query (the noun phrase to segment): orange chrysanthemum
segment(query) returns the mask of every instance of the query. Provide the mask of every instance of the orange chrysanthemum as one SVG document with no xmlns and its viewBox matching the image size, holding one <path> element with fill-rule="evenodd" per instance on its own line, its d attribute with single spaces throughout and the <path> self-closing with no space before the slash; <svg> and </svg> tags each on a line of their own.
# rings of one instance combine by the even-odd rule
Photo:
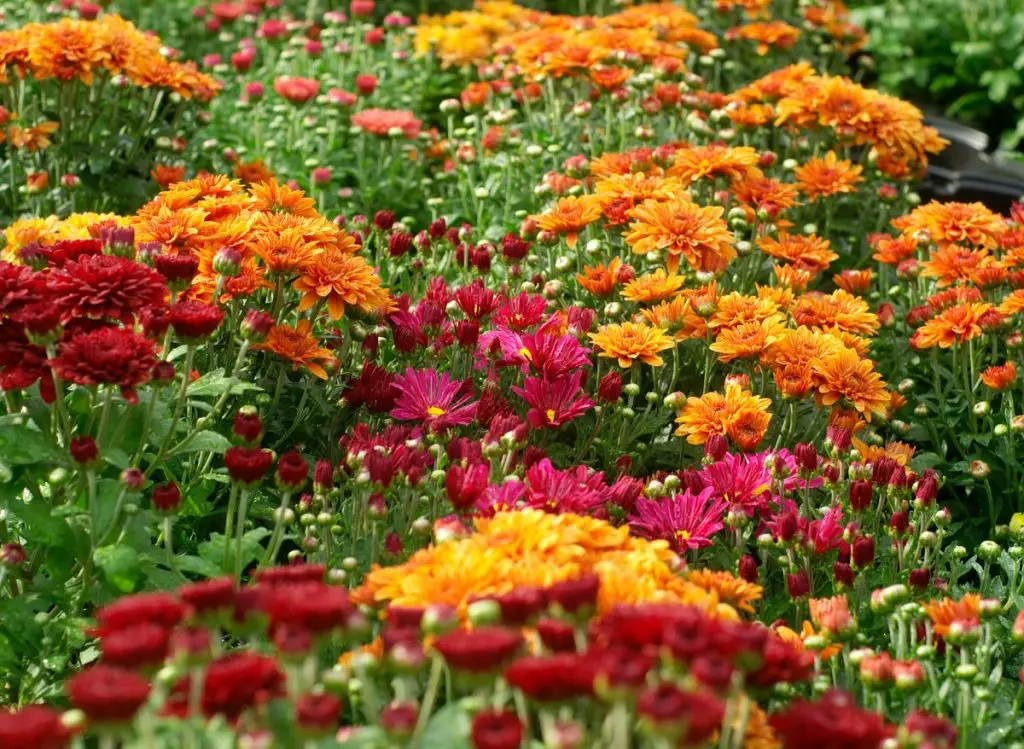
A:
<svg viewBox="0 0 1024 749">
<path fill-rule="evenodd" d="M 629 212 L 634 220 L 625 236 L 625 240 L 634 253 L 644 255 L 654 251 L 665 250 L 669 254 L 665 264 L 671 272 L 677 272 L 682 257 L 696 271 L 722 271 L 737 254 L 732 245 L 733 237 L 723 219 L 724 208 L 717 206 L 700 206 L 686 199 L 678 198 L 665 202 L 647 200 Z"/>
<path fill-rule="evenodd" d="M 830 250 L 830 241 L 812 234 L 805 235 L 782 233 L 776 239 L 769 236 L 763 236 L 758 239 L 758 247 L 767 255 L 790 264 L 794 267 L 812 274 L 816 274 L 826 269 L 839 255 Z"/>
<path fill-rule="evenodd" d="M 874 253 L 872 258 L 883 264 L 896 266 L 904 260 L 914 257 L 917 251 L 918 243 L 914 238 L 906 235 L 895 237 L 882 236 L 873 245 Z"/>
<path fill-rule="evenodd" d="M 616 257 L 611 260 L 607 265 L 599 264 L 593 267 L 585 266 L 583 274 L 577 274 L 576 278 L 580 286 L 598 298 L 608 298 L 614 291 L 616 286 L 619 282 L 619 272 L 624 267 L 622 261 Z"/>
<path fill-rule="evenodd" d="M 723 328 L 718 332 L 714 343 L 709 347 L 718 354 L 719 361 L 726 363 L 739 359 L 757 358 L 763 359 L 769 348 L 779 340 L 785 328 L 784 318 L 780 315 L 771 317 L 762 321 L 749 321 L 733 327 Z"/>
<path fill-rule="evenodd" d="M 792 311 L 793 317 L 797 324 L 815 328 L 826 328 L 835 327 L 842 331 L 862 335 L 874 335 L 881 326 L 877 315 L 870 311 L 870 307 L 864 299 L 857 297 L 842 289 L 838 289 L 829 295 L 807 294 L 798 299 Z"/>
<path fill-rule="evenodd" d="M 626 285 L 622 293 L 623 298 L 631 302 L 644 303 L 655 303 L 663 301 L 672 297 L 678 293 L 685 283 L 685 278 L 674 273 L 667 273 L 659 267 L 654 272 L 638 277 Z"/>
<path fill-rule="evenodd" d="M 921 275 L 927 278 L 935 278 L 939 287 L 945 287 L 958 282 L 971 281 L 972 277 L 982 268 L 997 263 L 987 248 L 972 249 L 958 245 L 949 244 L 940 247 L 930 254 L 927 260 L 923 262 Z"/>
<path fill-rule="evenodd" d="M 998 309 L 999 313 L 1005 317 L 1009 317 L 1018 313 L 1024 310 L 1024 289 L 1017 289 L 1004 298 Z"/>
<path fill-rule="evenodd" d="M 764 211 L 770 216 L 776 216 L 781 212 L 793 207 L 797 204 L 798 193 L 796 186 L 760 175 L 750 176 L 735 184 L 732 191 L 737 200 L 754 211 Z"/>
<path fill-rule="evenodd" d="M 301 191 L 278 183 L 275 178 L 269 181 L 255 184 L 250 187 L 253 198 L 253 207 L 257 210 L 273 212 L 283 212 L 298 216 L 311 217 L 318 215 L 316 209 L 314 200 L 306 195 Z"/>
<path fill-rule="evenodd" d="M 386 289 L 381 287 L 380 282 L 373 269 L 362 256 L 328 252 L 316 257 L 304 267 L 293 287 L 303 295 L 299 305 L 299 311 L 305 311 L 322 302 L 326 304 L 330 317 L 336 320 L 343 316 L 347 308 L 354 307 L 367 314 L 378 315 L 390 311 L 392 304 Z"/>
<path fill-rule="evenodd" d="M 825 197 L 855 192 L 857 184 L 863 181 L 863 168 L 847 160 L 840 160 L 833 151 L 828 151 L 823 158 L 812 158 L 794 171 L 799 189 L 812 201 Z"/>
<path fill-rule="evenodd" d="M 849 632 L 856 624 L 854 619 L 849 609 L 849 602 L 843 594 L 829 598 L 809 599 L 809 609 L 813 623 L 822 631 L 832 636 L 841 636 Z"/>
<path fill-rule="evenodd" d="M 251 248 L 260 259 L 270 273 L 294 273 L 313 260 L 318 251 L 317 245 L 307 240 L 300 230 L 289 229 L 281 232 L 261 232 L 254 237 Z"/>
<path fill-rule="evenodd" d="M 743 294 L 737 291 L 733 291 L 720 297 L 717 301 L 716 309 L 710 319 L 711 328 L 734 327 L 751 321 L 760 322 L 778 316 L 780 309 L 777 303 L 773 299 Z"/>
<path fill-rule="evenodd" d="M 870 421 L 873 414 L 885 415 L 890 403 L 889 393 L 881 375 L 875 371 L 873 362 L 860 356 L 853 349 L 841 347 L 837 352 L 825 358 L 816 360 L 811 363 L 813 377 L 817 385 L 816 397 L 820 405 L 827 406 L 848 404 Z"/>
<path fill-rule="evenodd" d="M 759 156 L 756 150 L 747 146 L 732 147 L 720 144 L 712 144 L 682 149 L 676 152 L 674 162 L 667 172 L 668 176 L 677 178 L 685 184 L 690 184 L 701 179 L 722 177 L 732 182 L 761 174 L 757 166 Z"/>
<path fill-rule="evenodd" d="M 581 197 L 568 197 L 560 199 L 556 205 L 546 212 L 532 217 L 536 222 L 539 229 L 552 232 L 565 238 L 566 244 L 571 248 L 575 247 L 580 232 L 589 225 L 601 218 L 601 206 L 591 195 Z"/>
<path fill-rule="evenodd" d="M 272 328 L 266 340 L 252 348 L 270 352 L 291 363 L 294 369 L 304 368 L 320 379 L 327 379 L 328 375 L 325 366 L 333 366 L 337 359 L 329 349 L 322 347 L 312 333 L 312 323 L 307 319 L 303 319 L 294 327 L 286 325 L 277 325 Z"/>
<path fill-rule="evenodd" d="M 779 285 L 788 289 L 795 293 L 799 293 L 805 290 L 807 286 L 815 275 L 809 271 L 790 265 L 775 265 L 773 268 L 773 273 Z"/>
<path fill-rule="evenodd" d="M 948 598 L 938 601 L 931 601 L 924 605 L 924 610 L 932 621 L 934 632 L 942 637 L 948 636 L 951 625 L 955 622 L 960 622 L 971 628 L 976 627 L 980 622 L 980 613 L 981 595 L 971 593 L 964 595 L 960 601 L 954 601 Z"/>
<path fill-rule="evenodd" d="M 653 307 L 641 310 L 641 315 L 648 323 L 665 331 L 677 341 L 700 339 L 706 338 L 708 329 L 706 320 L 693 311 L 691 300 L 684 296 L 678 296 Z"/>
<path fill-rule="evenodd" d="M 922 325 L 911 337 L 911 345 L 918 349 L 927 349 L 937 346 L 941 348 L 949 348 L 956 344 L 966 343 L 984 333 L 982 317 L 994 308 L 990 303 L 970 302 L 949 307 Z"/>
<path fill-rule="evenodd" d="M 989 366 L 981 375 L 981 381 L 988 387 L 995 390 L 1004 390 L 1010 387 L 1016 382 L 1017 376 L 1017 370 L 1014 362 L 1007 362 L 1001 365 Z"/>
<path fill-rule="evenodd" d="M 686 574 L 686 579 L 697 586 L 716 593 L 720 601 L 730 605 L 737 610 L 752 614 L 756 612 L 754 606 L 761 599 L 763 594 L 763 588 L 756 584 L 748 582 L 728 572 L 699 568 L 692 568 Z"/>
<path fill-rule="evenodd" d="M 918 232 L 926 232 L 930 240 L 941 246 L 949 244 L 971 245 L 977 247 L 993 248 L 997 246 L 999 237 L 1006 229 L 1005 221 L 981 203 L 970 204 L 953 202 L 943 203 L 933 201 L 894 221 L 893 226 L 907 234 L 912 235 Z"/>
<path fill-rule="evenodd" d="M 652 366 L 661 366 L 664 362 L 658 354 L 662 351 L 675 347 L 675 343 L 662 330 L 639 323 L 627 322 L 620 324 L 612 324 L 601 327 L 598 332 L 588 334 L 600 352 L 599 356 L 616 360 L 621 367 L 628 368 L 637 360 Z"/>
<path fill-rule="evenodd" d="M 865 293 L 870 289 L 873 276 L 872 269 L 867 269 L 859 270 L 845 269 L 839 274 L 833 275 L 833 280 L 836 286 L 850 293 L 859 295 Z"/>
<path fill-rule="evenodd" d="M 914 454 L 915 448 L 909 444 L 898 441 L 890 441 L 881 446 L 870 445 L 853 436 L 852 443 L 853 448 L 859 452 L 864 463 L 874 463 L 884 458 L 890 458 L 901 466 L 907 466 Z M 846 428 L 853 433 L 857 431 L 859 427 L 841 423 L 837 417 L 830 419 L 830 425 Z"/>
<path fill-rule="evenodd" d="M 802 34 L 800 30 L 783 21 L 776 20 L 774 21 L 749 23 L 730 31 L 730 35 L 756 43 L 756 50 L 759 55 L 766 55 L 771 48 L 786 50 L 792 48 L 797 42 Z"/>
<path fill-rule="evenodd" d="M 675 432 L 676 436 L 685 436 L 690 444 L 704 444 L 712 434 L 726 435 L 743 449 L 753 449 L 763 438 L 771 419 L 769 399 L 757 396 L 735 384 L 727 384 L 724 395 L 716 392 L 705 393 L 702 397 L 689 397 L 676 420 L 679 426 Z"/>
</svg>

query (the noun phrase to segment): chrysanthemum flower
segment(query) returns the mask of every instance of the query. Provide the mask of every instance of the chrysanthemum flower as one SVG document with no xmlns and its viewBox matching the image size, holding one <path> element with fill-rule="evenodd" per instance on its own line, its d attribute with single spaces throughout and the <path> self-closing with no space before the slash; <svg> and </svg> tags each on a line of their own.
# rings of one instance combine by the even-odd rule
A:
<svg viewBox="0 0 1024 749">
<path fill-rule="evenodd" d="M 336 362 L 335 356 L 329 349 L 322 347 L 312 332 L 312 323 L 307 319 L 302 319 L 293 327 L 286 325 L 277 325 L 273 327 L 264 342 L 254 346 L 254 350 L 262 350 L 270 352 L 291 363 L 294 369 L 305 368 L 320 379 L 327 379 L 328 375 L 325 366 L 333 367 Z"/>
<path fill-rule="evenodd" d="M 747 23 L 736 29 L 730 29 L 726 37 L 730 35 L 755 42 L 757 55 L 765 56 L 771 48 L 786 50 L 792 48 L 797 42 L 801 35 L 801 30 L 781 20 Z"/>
<path fill-rule="evenodd" d="M 279 232 L 269 231 L 259 231 L 251 238 L 250 247 L 270 273 L 294 273 L 312 261 L 320 249 L 317 244 L 308 240 L 306 234 L 298 228 L 290 228 Z"/>
<path fill-rule="evenodd" d="M 757 358 L 763 359 L 768 351 L 779 339 L 786 327 L 782 316 L 774 316 L 762 321 L 749 321 L 736 326 L 720 329 L 710 349 L 718 354 L 719 361 L 726 363 L 739 359 Z"/>
<path fill-rule="evenodd" d="M 918 232 L 926 232 L 931 241 L 941 246 L 950 245 L 964 245 L 991 249 L 998 245 L 998 239 L 1006 229 L 1005 221 L 981 203 L 965 203 L 933 201 L 893 221 L 893 226 L 910 236 Z"/>
<path fill-rule="evenodd" d="M 649 324 L 661 329 L 673 336 L 676 341 L 680 341 L 706 338 L 708 329 L 706 320 L 693 311 L 691 301 L 683 295 L 652 307 L 641 310 L 641 315 Z"/>
<path fill-rule="evenodd" d="M 756 584 L 748 582 L 728 572 L 694 567 L 687 572 L 686 576 L 688 581 L 700 587 L 715 593 L 720 601 L 738 610 L 751 614 L 755 613 L 754 605 L 761 600 L 763 593 L 762 587 Z"/>
<path fill-rule="evenodd" d="M 769 236 L 761 236 L 757 242 L 758 246 L 765 254 L 789 264 L 794 267 L 814 275 L 824 270 L 833 262 L 839 255 L 831 250 L 829 240 L 813 235 L 805 235 L 782 233 L 777 239 Z"/>
<path fill-rule="evenodd" d="M 864 335 L 872 335 L 878 331 L 880 323 L 876 314 L 871 312 L 867 301 L 839 288 L 830 295 L 806 294 L 798 299 L 792 311 L 793 317 L 797 324 L 813 328 L 828 328 L 833 327 L 845 332 Z"/>
<path fill-rule="evenodd" d="M 472 396 L 464 392 L 464 385 L 462 381 L 452 379 L 446 372 L 439 373 L 434 369 L 415 370 L 407 367 L 405 374 L 395 378 L 394 387 L 398 394 L 391 416 L 399 420 L 418 421 L 437 433 L 456 426 L 468 425 L 476 416 L 477 402 L 471 402 Z"/>
<path fill-rule="evenodd" d="M 896 237 L 882 236 L 872 244 L 874 251 L 872 258 L 883 264 L 897 266 L 902 261 L 915 256 L 918 248 L 918 242 L 911 236 L 903 235 Z"/>
<path fill-rule="evenodd" d="M 981 381 L 990 388 L 996 390 L 1004 390 L 1015 384 L 1017 377 L 1017 370 L 1015 365 L 1011 360 L 1001 365 L 989 366 L 981 375 Z"/>
<path fill-rule="evenodd" d="M 640 323 L 627 322 L 620 324 L 611 324 L 600 328 L 598 332 L 589 334 L 591 339 L 600 351 L 600 356 L 616 360 L 621 367 L 628 368 L 637 360 L 652 366 L 661 366 L 664 362 L 658 353 L 674 347 L 674 342 L 662 331 Z"/>
<path fill-rule="evenodd" d="M 530 377 L 526 379 L 523 388 L 513 386 L 512 391 L 524 399 L 531 406 L 526 416 L 530 426 L 537 429 L 544 428 L 557 428 L 581 416 L 593 407 L 594 402 L 581 391 L 582 371 L 578 371 L 551 379 Z"/>
<path fill-rule="evenodd" d="M 695 271 L 722 271 L 737 254 L 732 245 L 733 236 L 723 219 L 724 209 L 720 206 L 700 206 L 685 198 L 677 198 L 666 202 L 647 200 L 629 212 L 633 220 L 624 239 L 635 254 L 645 255 L 653 251 L 664 250 L 668 253 L 666 264 L 669 271 L 677 272 L 682 257 Z"/>
<path fill-rule="evenodd" d="M 982 323 L 983 316 L 993 309 L 991 303 L 971 302 L 956 305 L 946 309 L 922 325 L 911 337 L 911 345 L 918 349 L 926 349 L 934 347 L 949 348 L 957 344 L 965 343 L 981 335 L 984 331 Z"/>
<path fill-rule="evenodd" d="M 302 217 L 318 217 L 314 199 L 308 197 L 301 191 L 278 183 L 275 178 L 269 181 L 255 184 L 250 187 L 253 199 L 253 208 L 260 211 L 275 212 L 283 212 Z"/>
<path fill-rule="evenodd" d="M 561 198 L 556 205 L 544 213 L 532 217 L 537 223 L 538 228 L 564 237 L 568 247 L 575 248 L 580 232 L 601 217 L 601 207 L 592 196 Z"/>
<path fill-rule="evenodd" d="M 927 278 L 936 278 L 940 288 L 966 281 L 970 282 L 978 271 L 989 266 L 998 266 L 998 262 L 987 248 L 971 248 L 959 245 L 949 244 L 935 249 L 921 265 L 921 275 Z"/>
<path fill-rule="evenodd" d="M 57 355 L 50 363 L 62 380 L 86 386 L 113 385 L 120 387 L 127 400 L 134 400 L 134 387 L 150 381 L 156 360 L 154 343 L 146 338 L 123 328 L 104 327 L 93 331 L 77 335 L 60 345 Z"/>
<path fill-rule="evenodd" d="M 724 528 L 722 520 L 726 507 L 724 502 L 712 497 L 713 489 L 707 488 L 697 494 L 686 492 L 655 500 L 641 498 L 637 500 L 634 512 L 629 518 L 631 530 L 637 535 L 650 539 L 660 538 L 668 541 L 673 549 L 681 553 L 711 545 L 713 536 Z"/>
<path fill-rule="evenodd" d="M 346 309 L 354 307 L 366 314 L 379 315 L 392 311 L 392 302 L 373 269 L 362 256 L 328 251 L 317 256 L 303 268 L 301 274 L 294 284 L 294 288 L 302 294 L 299 306 L 300 311 L 308 310 L 325 301 L 331 319 L 337 320 L 344 316 Z"/>
<path fill-rule="evenodd" d="M 816 398 L 821 405 L 830 406 L 839 403 L 848 403 L 870 421 L 872 414 L 885 414 L 891 400 L 882 375 L 875 371 L 873 362 L 869 359 L 865 359 L 849 348 L 841 347 L 839 351 L 825 358 L 812 362 L 812 371 L 817 387 Z"/>
<path fill-rule="evenodd" d="M 360 127 L 363 131 L 382 137 L 390 136 L 392 132 L 396 132 L 406 139 L 413 139 L 418 135 L 422 126 L 422 122 L 414 116 L 412 112 L 405 110 L 388 110 L 376 108 L 369 108 L 353 114 L 351 118 L 352 125 Z"/>
<path fill-rule="evenodd" d="M 583 274 L 577 274 L 576 278 L 580 286 L 595 296 L 602 299 L 610 296 L 621 281 L 620 276 L 620 271 L 629 266 L 624 266 L 621 260 L 615 257 L 607 265 L 599 264 L 592 267 L 584 265 Z M 631 270 L 625 275 L 632 276 Z"/>
<path fill-rule="evenodd" d="M 540 373 L 546 378 L 556 378 L 578 368 L 590 365 L 590 349 L 581 346 L 576 336 L 568 333 L 560 335 L 541 332 L 534 334 L 524 334 L 521 339 L 521 346 L 517 353 L 523 357 L 532 369 Z"/>
<path fill-rule="evenodd" d="M 830 150 L 821 158 L 813 158 L 794 170 L 799 189 L 813 202 L 819 198 L 855 192 L 857 184 L 863 181 L 863 168 L 847 160 L 840 160 L 836 154 Z"/>
<path fill-rule="evenodd" d="M 622 292 L 623 298 L 629 301 L 639 303 L 657 303 L 670 298 L 679 292 L 685 282 L 684 278 L 674 273 L 667 273 L 659 267 L 654 272 L 638 277 L 626 285 Z"/>
<path fill-rule="evenodd" d="M 954 601 L 950 598 L 946 598 L 939 601 L 930 601 L 924 605 L 925 612 L 931 620 L 936 634 L 943 637 L 948 636 L 951 625 L 956 622 L 961 622 L 969 626 L 978 626 L 980 619 L 980 613 L 981 595 L 969 593 L 963 596 L 960 601 Z"/>
<path fill-rule="evenodd" d="M 724 434 L 744 450 L 753 449 L 763 438 L 771 419 L 770 400 L 753 394 L 737 385 L 726 385 L 725 395 L 713 391 L 700 397 L 689 397 L 676 420 L 679 425 L 675 435 L 685 436 L 690 444 L 704 444 L 711 434 Z"/>
<path fill-rule="evenodd" d="M 688 184 L 704 178 L 712 179 L 722 177 L 730 181 L 736 181 L 752 176 L 760 176 L 760 171 L 757 167 L 759 156 L 756 150 L 747 146 L 732 147 L 720 144 L 711 144 L 680 149 L 676 154 L 673 164 L 667 171 L 667 175 Z"/>
<path fill-rule="evenodd" d="M 777 303 L 772 299 L 759 296 L 753 296 L 734 291 L 719 297 L 714 313 L 710 318 L 710 324 L 713 329 L 735 327 L 748 322 L 760 322 L 780 317 L 780 309 Z"/>
<path fill-rule="evenodd" d="M 278 78 L 274 82 L 274 90 L 286 100 L 294 104 L 303 104 L 314 98 L 319 91 L 320 85 L 316 79 L 283 76 Z"/>
<path fill-rule="evenodd" d="M 146 307 L 162 304 L 167 294 L 167 288 L 163 277 L 153 269 L 125 258 L 105 255 L 86 255 L 50 272 L 48 284 L 51 303 L 61 310 L 62 319 L 66 322 L 76 319 L 102 320 L 113 319 L 128 325 L 133 324 L 135 316 Z"/>
</svg>

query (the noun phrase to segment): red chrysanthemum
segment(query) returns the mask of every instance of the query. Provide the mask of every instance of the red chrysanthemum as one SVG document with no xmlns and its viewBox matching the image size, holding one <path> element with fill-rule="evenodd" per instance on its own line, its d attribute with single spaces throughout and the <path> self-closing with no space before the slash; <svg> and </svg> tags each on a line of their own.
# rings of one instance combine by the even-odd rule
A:
<svg viewBox="0 0 1024 749">
<path fill-rule="evenodd" d="M 58 354 L 50 363 L 62 380 L 85 386 L 108 385 L 118 385 L 127 399 L 134 398 L 134 388 L 151 380 L 153 368 L 157 361 L 153 342 L 142 336 L 120 328 L 105 327 L 94 331 L 80 334 L 61 344 Z"/>
<path fill-rule="evenodd" d="M 167 290 L 164 278 L 153 269 L 123 257 L 103 255 L 85 255 L 51 272 L 48 286 L 52 303 L 60 309 L 65 322 L 78 318 L 97 320 L 113 319 L 131 326 L 136 315 L 146 307 L 163 303 Z"/>
<path fill-rule="evenodd" d="M 316 634 L 326 633 L 346 626 L 353 611 L 353 607 L 345 590 L 318 582 L 275 587 L 267 597 L 264 603 L 264 609 L 269 616 L 271 628 L 282 627 L 304 630 Z"/>
<path fill-rule="evenodd" d="M 169 321 L 177 336 L 184 341 L 191 344 L 198 343 L 206 340 L 217 330 L 224 318 L 224 312 L 219 307 L 201 302 L 191 300 L 174 303 L 169 309 Z"/>
<path fill-rule="evenodd" d="M 70 734 L 61 721 L 61 714 L 51 708 L 40 705 L 31 705 L 14 712 L 0 712 L 0 745 L 6 749 L 64 749 L 69 742 Z"/>
<path fill-rule="evenodd" d="M 170 630 L 152 623 L 143 623 L 114 632 L 102 638 L 101 643 L 102 659 L 105 664 L 130 669 L 140 669 L 156 666 L 162 663 L 168 654 L 170 639 Z"/>
<path fill-rule="evenodd" d="M 206 716 L 223 715 L 230 721 L 236 720 L 246 709 L 265 702 L 281 693 L 285 679 L 273 658 L 257 654 L 240 652 L 226 656 L 212 663 L 206 672 L 202 698 L 202 710 Z"/>
<path fill-rule="evenodd" d="M 167 628 L 172 628 L 183 618 L 185 611 L 184 606 L 171 595 L 164 593 L 151 593 L 124 597 L 98 610 L 96 614 L 99 631 L 104 636 L 117 631 L 145 623 L 150 623 Z"/>
<path fill-rule="evenodd" d="M 148 698 L 150 691 L 150 685 L 145 679 L 131 671 L 120 668 L 102 665 L 97 665 L 75 675 L 66 682 L 65 689 L 72 704 L 83 712 L 93 721 L 99 723 L 126 723 L 132 719 Z"/>
<path fill-rule="evenodd" d="M 496 627 L 486 627 L 470 631 L 466 630 L 458 630 L 442 637 L 435 642 L 434 647 L 442 655 L 449 667 L 454 670 L 475 673 L 488 673 L 499 668 L 510 659 L 523 647 L 524 640 L 520 632 Z"/>
<path fill-rule="evenodd" d="M 787 749 L 877 749 L 892 732 L 882 716 L 877 713 L 858 707 L 849 695 L 834 689 L 815 702 L 802 700 L 794 703 L 784 711 L 771 717 L 771 724 Z"/>
</svg>

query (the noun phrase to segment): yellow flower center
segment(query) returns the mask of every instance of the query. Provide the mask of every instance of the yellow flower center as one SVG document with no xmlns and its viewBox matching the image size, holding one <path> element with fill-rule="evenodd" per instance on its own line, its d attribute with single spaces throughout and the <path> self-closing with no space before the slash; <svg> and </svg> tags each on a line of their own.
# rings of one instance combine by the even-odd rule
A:
<svg viewBox="0 0 1024 749">
<path fill-rule="evenodd" d="M 686 530 L 681 530 L 676 532 L 676 536 L 681 540 L 688 540 L 690 537 L 690 532 Z"/>
<path fill-rule="evenodd" d="M 532 361 L 532 354 L 526 347 L 522 347 L 518 352 L 521 356 L 529 361 Z"/>
<path fill-rule="evenodd" d="M 427 414 L 435 417 L 443 415 L 446 413 L 444 409 L 436 406 L 430 406 L 427 410 Z"/>
<path fill-rule="evenodd" d="M 548 409 L 546 412 L 546 416 L 549 422 L 555 422 L 556 412 L 552 409 Z"/>
</svg>

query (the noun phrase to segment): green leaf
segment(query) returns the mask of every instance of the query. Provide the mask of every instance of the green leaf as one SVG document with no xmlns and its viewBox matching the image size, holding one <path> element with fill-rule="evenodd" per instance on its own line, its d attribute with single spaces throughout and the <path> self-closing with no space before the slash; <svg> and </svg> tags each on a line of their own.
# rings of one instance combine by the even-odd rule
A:
<svg viewBox="0 0 1024 749">
<path fill-rule="evenodd" d="M 180 570 L 184 572 L 188 572 L 200 575 L 206 578 L 213 578 L 222 574 L 221 566 L 207 559 L 190 555 L 177 558 L 177 563 Z"/>
<path fill-rule="evenodd" d="M 419 745 L 419 749 L 469 749 L 470 718 L 465 709 L 459 704 L 455 703 L 444 707 L 432 717 L 422 735 Z"/>
<path fill-rule="evenodd" d="M 205 374 L 188 386 L 187 393 L 191 397 L 221 396 L 230 389 L 231 394 L 239 394 L 253 390 L 261 390 L 258 386 L 252 383 L 225 376 L 225 371 L 222 367 Z"/>
<path fill-rule="evenodd" d="M 320 745 L 321 747 L 335 749 L 374 749 L 385 744 L 385 737 L 381 728 L 377 726 L 362 728 L 352 737 L 338 743 L 332 738 L 325 739 Z"/>
<path fill-rule="evenodd" d="M 129 593 L 133 591 L 140 572 L 140 563 L 138 554 L 131 546 L 123 545 L 112 545 L 98 548 L 93 552 L 93 559 L 95 563 L 102 571 L 107 582 L 113 587 L 122 593 Z"/>
<path fill-rule="evenodd" d="M 23 425 L 5 425 L 0 428 L 0 454 L 9 466 L 24 465 L 62 461 L 65 456 L 46 434 Z"/>
<path fill-rule="evenodd" d="M 205 451 L 221 453 L 228 449 L 232 443 L 224 436 L 216 432 L 207 430 L 199 432 L 189 439 L 183 440 L 181 444 L 173 450 L 171 454 L 174 455 Z"/>
<path fill-rule="evenodd" d="M 223 569 L 225 543 L 223 534 L 212 533 L 207 541 L 200 543 L 198 547 L 198 553 L 200 558 L 216 566 L 220 574 L 234 570 L 234 561 L 237 544 L 237 538 L 232 538 L 228 547 L 228 566 Z M 261 527 L 249 531 L 244 534 L 242 542 L 241 559 L 243 568 L 250 563 L 262 558 L 264 550 L 260 542 L 271 534 L 270 528 Z"/>
<path fill-rule="evenodd" d="M 13 502 L 9 508 L 11 513 L 25 523 L 21 533 L 27 541 L 47 546 L 71 546 L 74 542 L 73 535 L 66 519 L 55 513 L 52 507 L 43 502 L 34 501 L 32 502 Z"/>
</svg>

